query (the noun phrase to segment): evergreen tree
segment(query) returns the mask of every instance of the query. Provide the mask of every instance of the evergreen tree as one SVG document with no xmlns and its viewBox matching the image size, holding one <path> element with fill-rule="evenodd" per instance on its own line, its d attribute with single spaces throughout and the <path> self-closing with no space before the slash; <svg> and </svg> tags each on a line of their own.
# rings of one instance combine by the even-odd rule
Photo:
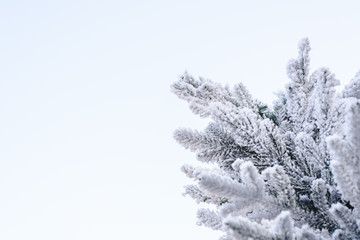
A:
<svg viewBox="0 0 360 240">
<path fill-rule="evenodd" d="M 287 73 L 291 81 L 286 87 L 284 92 L 278 94 L 278 99 L 272 108 L 252 98 L 244 86 L 240 83 L 231 89 L 203 78 L 196 79 L 187 73 L 171 86 L 172 92 L 189 103 L 190 108 L 195 114 L 212 119 L 204 131 L 191 130 L 183 128 L 175 131 L 174 138 L 183 146 L 196 153 L 197 159 L 202 162 L 208 163 L 208 167 L 184 165 L 181 170 L 196 183 L 185 187 L 185 192 L 198 202 L 204 202 L 215 206 L 215 210 L 207 209 L 199 209 L 197 213 L 199 224 L 224 232 L 223 240 L 258 239 L 360 239 L 360 73 L 344 88 L 343 93 L 337 93 L 335 88 L 340 83 L 327 68 L 320 68 L 309 76 L 309 56 L 310 46 L 307 38 L 299 42 L 299 56 L 288 62 Z"/>
</svg>

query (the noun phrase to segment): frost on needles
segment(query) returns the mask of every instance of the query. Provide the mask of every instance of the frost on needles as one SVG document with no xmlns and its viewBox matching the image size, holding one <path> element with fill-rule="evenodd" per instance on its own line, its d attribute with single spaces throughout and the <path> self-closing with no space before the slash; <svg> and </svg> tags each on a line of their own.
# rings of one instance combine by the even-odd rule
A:
<svg viewBox="0 0 360 240">
<path fill-rule="evenodd" d="M 327 68 L 320 68 L 309 76 L 309 54 L 310 48 L 308 38 L 299 42 L 299 56 L 289 61 L 287 71 L 290 82 L 282 93 L 278 93 L 278 99 L 272 108 L 252 98 L 244 86 L 240 83 L 231 89 L 203 78 L 197 79 L 186 73 L 171 86 L 171 90 L 180 98 L 187 101 L 191 110 L 197 115 L 212 119 L 204 131 L 182 128 L 175 131 L 174 137 L 181 145 L 195 153 L 199 161 L 208 163 L 208 167 L 184 165 L 181 170 L 195 183 L 185 187 L 185 193 L 198 201 L 215 206 L 208 209 L 198 209 L 198 224 L 224 232 L 223 240 L 262 239 L 360 239 L 360 73 L 339 93 L 334 89 L 340 83 Z"/>
</svg>

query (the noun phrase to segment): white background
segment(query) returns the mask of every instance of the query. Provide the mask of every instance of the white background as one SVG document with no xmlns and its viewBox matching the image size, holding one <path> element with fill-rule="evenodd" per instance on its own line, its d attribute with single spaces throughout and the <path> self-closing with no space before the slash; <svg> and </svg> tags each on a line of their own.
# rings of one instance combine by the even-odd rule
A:
<svg viewBox="0 0 360 240">
<path fill-rule="evenodd" d="M 207 122 L 191 114 L 186 104 L 170 93 L 170 86 L 186 70 L 195 76 L 199 75 L 224 84 L 244 83 L 255 97 L 269 104 L 275 99 L 273 92 L 283 88 L 287 81 L 285 69 L 288 59 L 297 56 L 297 44 L 302 37 L 309 37 L 311 44 L 311 70 L 327 65 L 343 84 L 349 81 L 360 68 L 360 18 L 358 1 L 288 1 L 184 1 L 6 1 L 0 1 L 0 240 L 35 240 L 152 239 L 166 240 L 201 239 L 217 239 L 219 234 L 195 225 L 197 205 L 188 197 L 182 197 L 183 185 L 190 183 L 179 169 L 182 164 L 195 162 L 195 156 L 172 140 L 172 132 L 179 127 L 203 128 Z"/>
</svg>

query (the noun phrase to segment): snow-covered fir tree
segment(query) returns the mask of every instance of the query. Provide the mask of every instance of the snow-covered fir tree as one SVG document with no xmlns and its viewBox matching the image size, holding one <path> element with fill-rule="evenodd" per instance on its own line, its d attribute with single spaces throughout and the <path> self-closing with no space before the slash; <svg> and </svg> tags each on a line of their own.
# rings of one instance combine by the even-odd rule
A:
<svg viewBox="0 0 360 240">
<path fill-rule="evenodd" d="M 180 98 L 188 102 L 191 109 L 195 114 L 212 119 L 204 131 L 199 131 L 182 128 L 175 131 L 174 137 L 182 146 L 195 152 L 198 160 L 208 164 L 208 167 L 183 165 L 182 170 L 188 177 L 193 179 L 195 183 L 185 187 L 185 193 L 199 202 L 207 203 L 216 207 L 198 209 L 198 224 L 224 232 L 223 240 L 262 239 L 360 239 L 360 73 L 339 93 L 334 89 L 340 83 L 327 68 L 321 68 L 309 75 L 309 54 L 310 48 L 308 38 L 299 42 L 299 56 L 289 61 L 287 68 L 287 73 L 290 80 L 284 91 L 278 94 L 278 99 L 272 108 L 252 98 L 244 86 L 240 83 L 231 89 L 203 78 L 197 79 L 186 73 L 171 86 L 171 90 Z"/>
</svg>

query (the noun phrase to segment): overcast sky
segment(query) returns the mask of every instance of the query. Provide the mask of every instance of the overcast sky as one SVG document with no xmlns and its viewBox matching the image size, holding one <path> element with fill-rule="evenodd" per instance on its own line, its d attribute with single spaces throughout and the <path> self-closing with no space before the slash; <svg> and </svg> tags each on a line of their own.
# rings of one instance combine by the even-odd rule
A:
<svg viewBox="0 0 360 240">
<path fill-rule="evenodd" d="M 360 68 L 360 1 L 312 1 L 308 0 L 260 1 L 120 1 L 65 1 L 0 1 L 0 240 L 77 240 L 150 239 L 167 240 L 202 239 L 215 240 L 219 235 L 195 224 L 197 205 L 188 197 L 182 197 L 183 185 L 190 183 L 179 169 L 183 164 L 196 162 L 194 154 L 185 150 L 172 139 L 172 133 L 177 127 L 203 128 L 207 121 L 191 114 L 186 104 L 170 93 L 170 85 L 186 70 L 195 76 L 202 76 L 230 86 L 243 81 L 255 98 L 270 104 L 275 98 L 273 92 L 283 88 L 287 81 L 285 68 L 288 60 L 297 56 L 297 44 L 302 37 L 309 37 L 311 44 L 311 70 L 324 66 L 329 67 L 343 84 L 348 82 Z"/>
</svg>

